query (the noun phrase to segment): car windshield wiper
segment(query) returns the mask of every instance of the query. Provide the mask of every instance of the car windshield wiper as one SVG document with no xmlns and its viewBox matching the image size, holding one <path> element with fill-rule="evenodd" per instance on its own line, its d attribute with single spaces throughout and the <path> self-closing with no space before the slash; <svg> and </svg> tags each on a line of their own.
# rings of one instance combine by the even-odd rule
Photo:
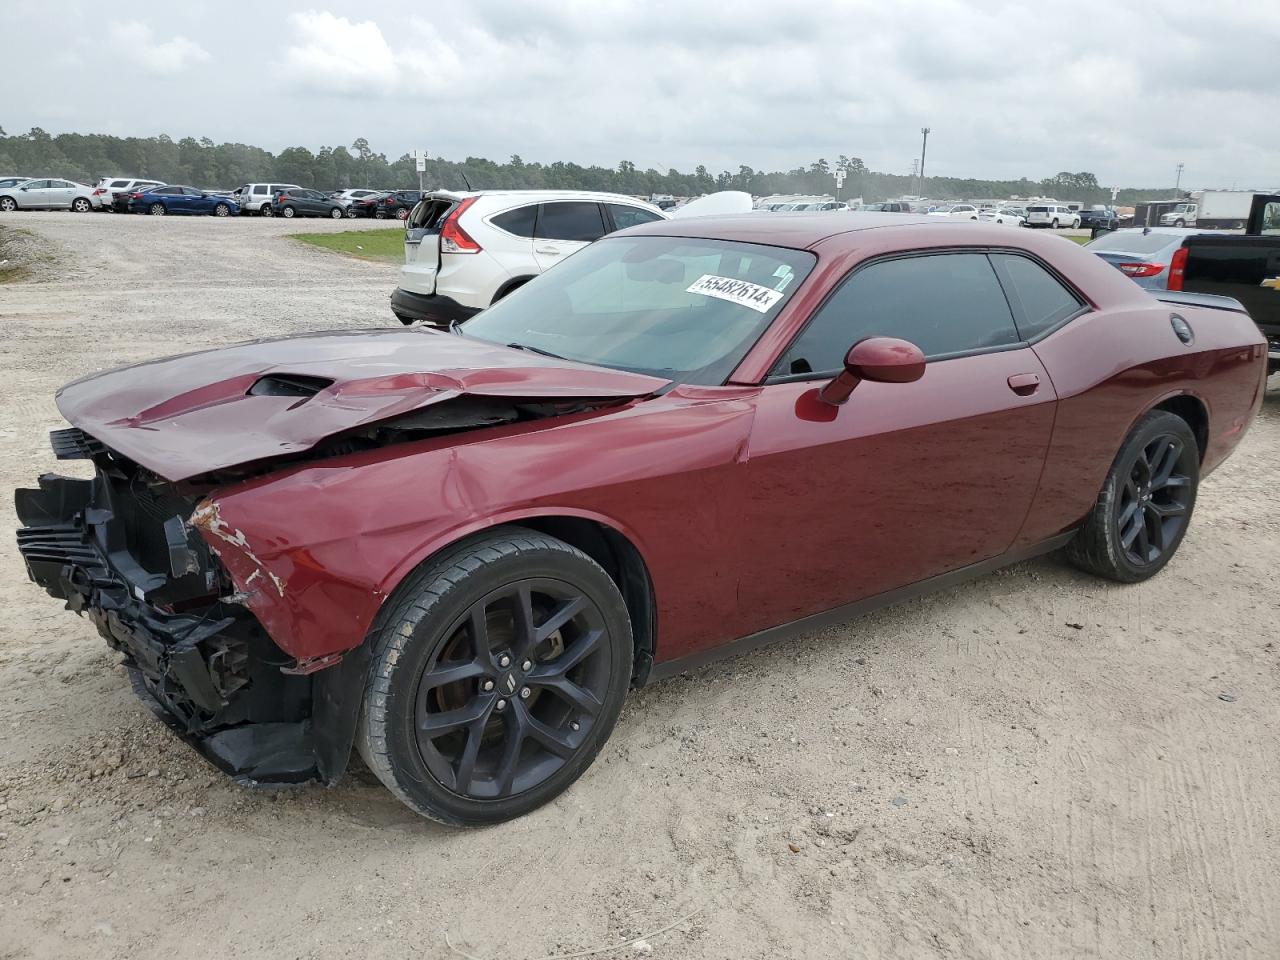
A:
<svg viewBox="0 0 1280 960">
<path fill-rule="evenodd" d="M 568 358 L 541 348 L 516 342 L 511 342 L 505 345 L 512 348 L 531 352 L 555 359 L 567 360 Z"/>
<path fill-rule="evenodd" d="M 461 321 L 455 318 L 449 321 L 448 328 L 448 333 L 460 336 L 464 336 L 460 328 Z"/>
</svg>

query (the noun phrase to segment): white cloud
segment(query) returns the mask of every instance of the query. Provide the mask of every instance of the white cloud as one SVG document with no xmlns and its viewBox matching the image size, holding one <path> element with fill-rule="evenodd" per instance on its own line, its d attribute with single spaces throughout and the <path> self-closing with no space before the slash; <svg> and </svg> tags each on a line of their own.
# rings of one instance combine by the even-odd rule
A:
<svg viewBox="0 0 1280 960">
<path fill-rule="evenodd" d="M 290 15 L 289 19 L 297 39 L 287 47 L 282 67 L 286 77 L 300 88 L 342 94 L 385 95 L 393 91 L 400 82 L 394 56 L 377 24 L 373 20 L 356 23 L 328 12 L 307 11 Z"/>
<path fill-rule="evenodd" d="M 148 72 L 163 75 L 177 74 L 190 65 L 211 60 L 210 53 L 197 43 L 184 36 L 176 36 L 164 42 L 157 42 L 150 27 L 138 21 L 130 21 L 111 25 L 112 43 L 131 57 Z"/>
</svg>

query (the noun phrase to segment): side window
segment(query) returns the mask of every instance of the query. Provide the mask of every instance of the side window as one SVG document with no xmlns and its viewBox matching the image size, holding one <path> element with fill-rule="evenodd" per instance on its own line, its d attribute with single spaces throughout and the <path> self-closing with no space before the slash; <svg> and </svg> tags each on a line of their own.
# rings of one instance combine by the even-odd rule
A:
<svg viewBox="0 0 1280 960">
<path fill-rule="evenodd" d="M 492 217 L 491 221 L 493 225 L 515 236 L 523 238 L 533 238 L 538 208 L 538 204 L 531 204 L 506 211 Z"/>
<path fill-rule="evenodd" d="M 181 192 L 180 188 L 174 187 L 162 187 L 155 190 L 154 193 L 160 195 L 175 195 Z"/>
<path fill-rule="evenodd" d="M 540 207 L 535 233 L 536 239 L 588 242 L 596 240 L 604 235 L 604 227 L 599 206 L 596 202 L 568 201 L 544 203 Z"/>
<path fill-rule="evenodd" d="M 1280 202 L 1273 202 L 1265 203 L 1260 224 L 1260 232 L 1265 235 L 1274 235 L 1280 232 Z"/>
<path fill-rule="evenodd" d="M 262 184 L 255 184 L 252 188 L 253 195 L 265 195 L 267 192 L 267 186 Z"/>
<path fill-rule="evenodd" d="M 662 219 L 657 214 L 641 208 L 615 203 L 607 203 L 606 205 L 613 219 L 616 229 L 620 230 L 629 227 Z"/>
<path fill-rule="evenodd" d="M 870 336 L 891 336 L 913 342 L 930 360 L 958 353 L 1009 346 L 1019 341 L 1010 308 L 992 266 L 984 253 L 925 254 L 880 262 L 855 270 L 815 313 L 774 369 L 773 375 L 833 373 L 841 369 L 845 353 L 856 342 Z"/>
<path fill-rule="evenodd" d="M 202 191 L 198 189 L 190 187 L 186 187 L 182 189 L 184 194 L 191 197 L 202 197 L 203 195 Z"/>
<path fill-rule="evenodd" d="M 119 188 L 127 188 L 131 183 L 127 180 L 117 180 L 110 183 L 110 187 L 114 189 Z"/>
<path fill-rule="evenodd" d="M 1037 263 L 1025 257 L 1009 254 L 993 254 L 992 258 L 1001 274 L 1016 311 L 1018 329 L 1022 340 L 1031 340 L 1077 313 L 1082 305 L 1081 301 L 1050 273 Z"/>
</svg>

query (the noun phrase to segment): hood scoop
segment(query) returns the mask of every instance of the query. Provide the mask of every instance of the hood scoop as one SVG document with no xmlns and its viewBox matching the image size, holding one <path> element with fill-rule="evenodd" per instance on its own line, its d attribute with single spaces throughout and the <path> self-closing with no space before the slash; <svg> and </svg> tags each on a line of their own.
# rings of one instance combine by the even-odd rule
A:
<svg viewBox="0 0 1280 960">
<path fill-rule="evenodd" d="M 263 376 L 254 382 L 247 392 L 249 396 L 292 397 L 307 400 L 334 383 L 333 379 L 329 378 L 287 373 L 273 373 Z"/>
</svg>

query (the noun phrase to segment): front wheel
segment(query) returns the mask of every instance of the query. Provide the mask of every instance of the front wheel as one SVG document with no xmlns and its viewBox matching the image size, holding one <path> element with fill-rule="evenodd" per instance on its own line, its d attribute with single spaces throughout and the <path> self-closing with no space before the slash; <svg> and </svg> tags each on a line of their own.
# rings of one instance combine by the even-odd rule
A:
<svg viewBox="0 0 1280 960">
<path fill-rule="evenodd" d="M 1199 448 L 1194 434 L 1184 419 L 1165 411 L 1152 411 L 1133 429 L 1113 463 L 1092 511 L 1065 551 L 1071 562 L 1085 570 L 1119 582 L 1138 582 L 1153 576 L 1172 558 L 1184 536 L 1195 504 L 1199 477 Z"/>
<path fill-rule="evenodd" d="M 344 213 L 341 207 L 333 207 L 330 211 L 330 219 L 340 219 L 344 217 Z"/>
<path fill-rule="evenodd" d="M 13 198 L 5 196 L 7 197 L 0 197 L 0 212 L 13 212 L 17 207 L 16 202 Z"/>
<path fill-rule="evenodd" d="M 166 215 L 167 211 L 163 204 L 164 203 L 156 202 L 150 205 L 148 209 L 149 216 L 162 216 Z"/>
<path fill-rule="evenodd" d="M 260 215 L 263 217 L 269 218 L 274 216 L 274 210 L 268 205 L 264 205 L 260 209 Z"/>
<path fill-rule="evenodd" d="M 1179 219 L 1175 221 L 1174 227 L 1181 228 L 1185 227 L 1185 220 Z"/>
<path fill-rule="evenodd" d="M 396 218 L 402 221 L 407 220 L 409 214 L 409 210 L 405 208 L 401 208 L 396 211 Z"/>
<path fill-rule="evenodd" d="M 229 205 L 221 203 L 215 206 L 214 211 L 215 216 L 220 217 L 228 217 L 232 213 Z"/>
<path fill-rule="evenodd" d="M 630 680 L 633 642 L 627 610 L 613 579 L 587 555 L 562 541 L 525 528 L 508 527 L 459 544 L 412 574 L 390 599 L 370 633 L 373 655 L 356 743 L 367 765 L 398 798 L 424 816 L 453 825 L 482 825 L 510 820 L 545 804 L 567 789 L 589 766 L 613 729 Z"/>
<path fill-rule="evenodd" d="M 84 198 L 76 198 L 73 202 L 71 208 L 74 212 L 81 213 L 86 213 L 91 209 L 91 205 L 90 201 Z"/>
<path fill-rule="evenodd" d="M 346 214 L 347 218 L 353 219 L 357 218 L 357 214 L 354 208 L 348 208 Z"/>
<path fill-rule="evenodd" d="M 1055 218 L 1051 223 L 1050 227 L 1056 231 L 1059 227 L 1059 221 Z"/>
</svg>

